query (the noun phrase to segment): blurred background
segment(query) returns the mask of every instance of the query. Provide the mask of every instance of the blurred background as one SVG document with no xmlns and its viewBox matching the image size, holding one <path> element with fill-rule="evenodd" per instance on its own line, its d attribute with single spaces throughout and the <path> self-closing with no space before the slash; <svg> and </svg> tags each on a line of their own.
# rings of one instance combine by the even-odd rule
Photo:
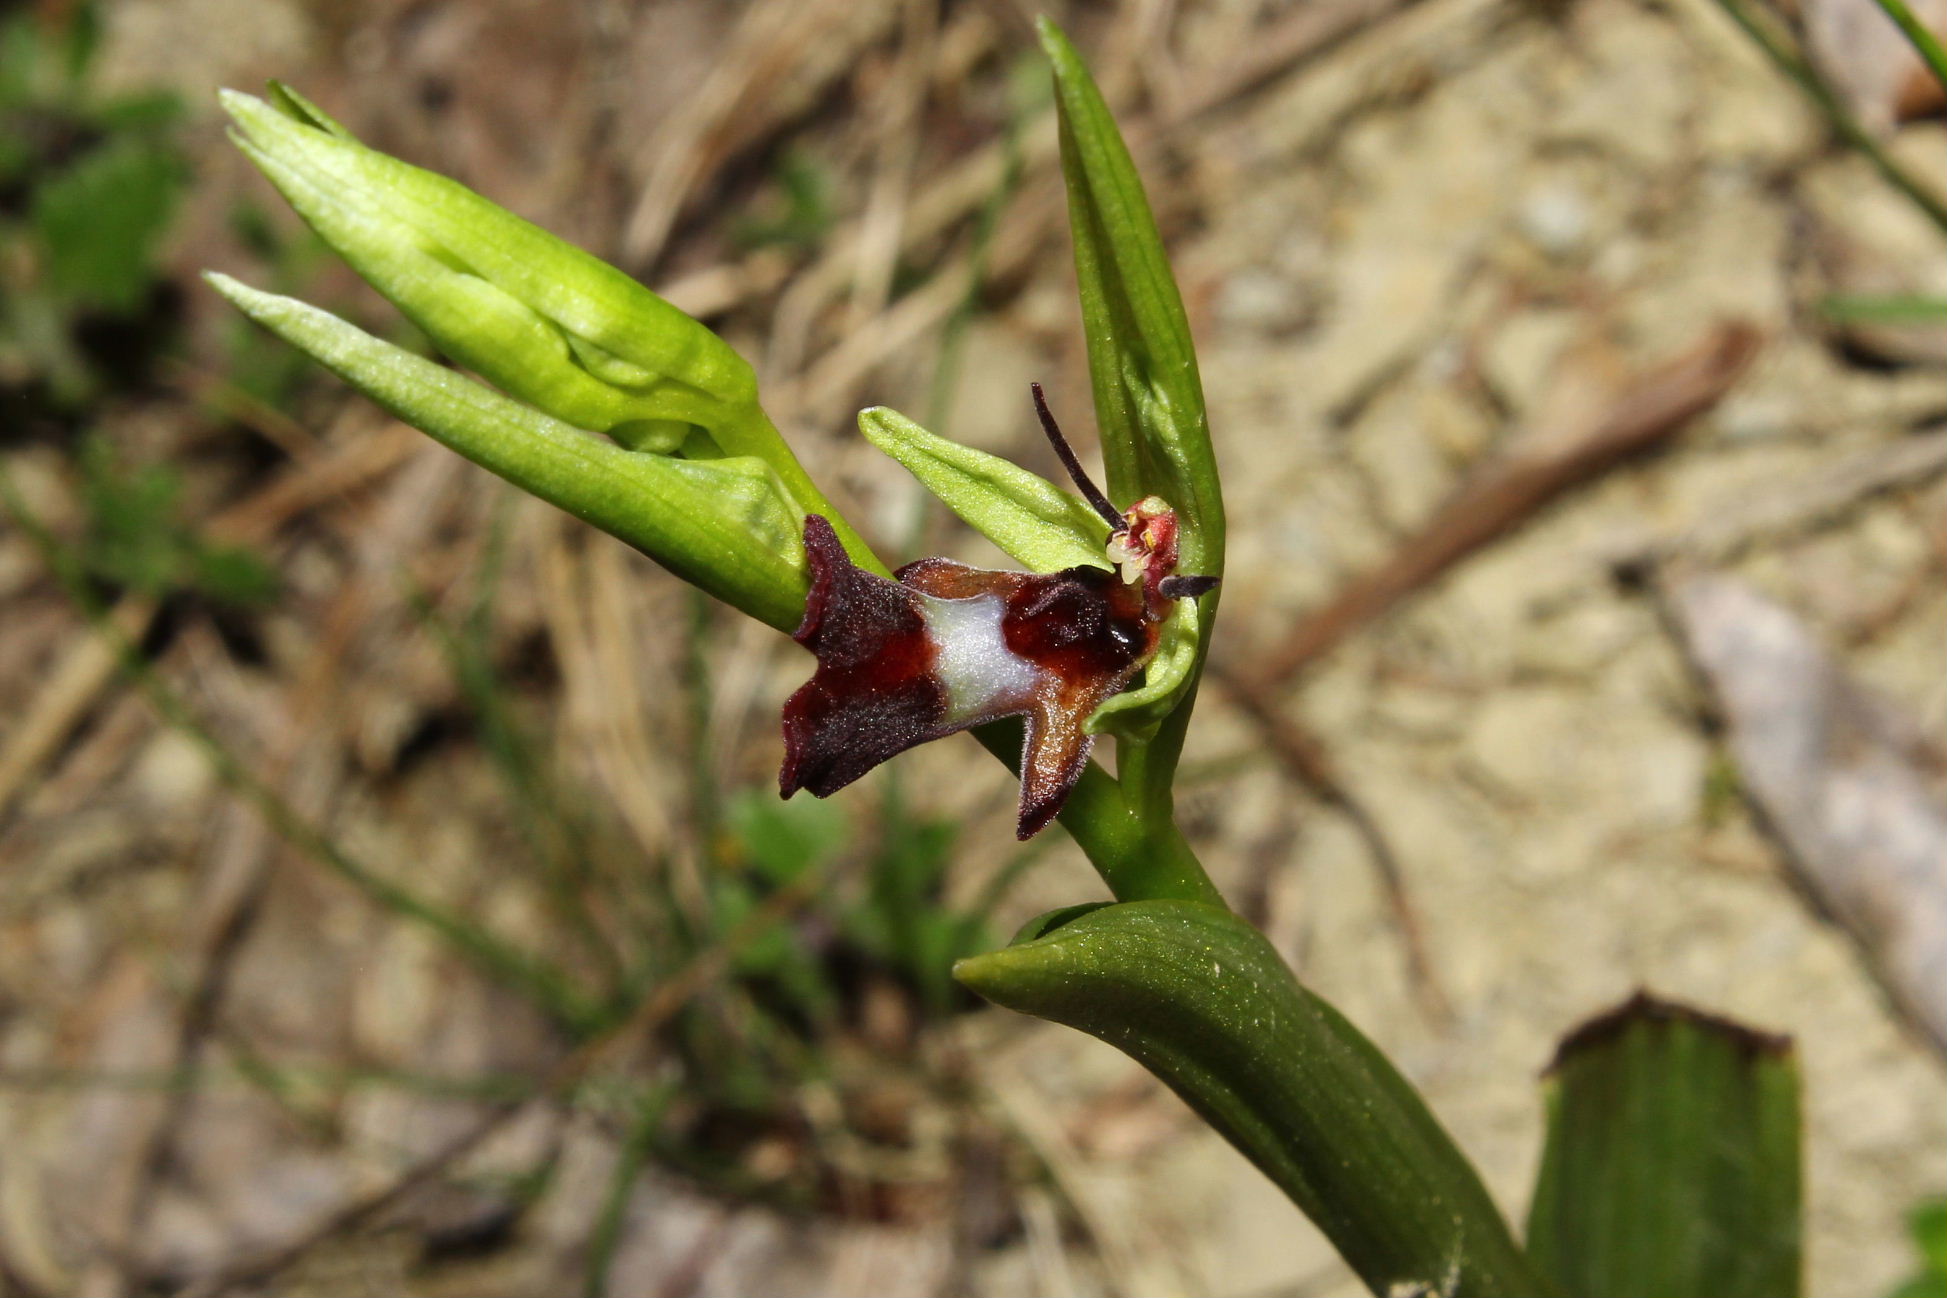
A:
<svg viewBox="0 0 1947 1298">
<path fill-rule="evenodd" d="M 392 421 L 229 311 L 195 276 L 205 266 L 324 304 L 407 346 L 424 345 L 315 242 L 225 139 L 213 92 L 285 78 L 375 146 L 444 172 L 628 269 L 754 358 L 771 415 L 883 555 L 1002 562 L 855 435 L 852 414 L 871 403 L 1052 474 L 1026 395 L 1040 379 L 1086 453 L 1093 442 L 1046 73 L 1013 0 L 43 0 L 0 15 L 0 1121 L 0 1293 L 1349 1295 L 1359 1287 L 1296 1210 L 1131 1061 L 1080 1034 L 975 1006 L 946 970 L 1040 910 L 1104 895 L 1062 836 L 1013 843 L 1013 782 L 963 738 L 919 749 L 828 802 L 776 800 L 777 708 L 810 667 L 800 650 Z M 1866 0 L 1748 11 L 1783 52 L 1803 48 L 1829 98 L 1797 85 L 1717 0 L 1081 0 L 1055 4 L 1120 114 L 1166 231 L 1197 338 L 1233 523 L 1222 628 L 1178 796 L 1188 832 L 1230 898 L 1421 1086 L 1511 1213 L 1522 1213 L 1541 1134 L 1539 1074 L 1561 1034 L 1641 986 L 1795 1036 L 1806 1080 L 1809 1293 L 1886 1294 L 1918 1267 L 1905 1216 L 1947 1180 L 1940 999 L 1910 971 L 1941 967 L 1947 511 L 1947 135 L 1919 67 Z"/>
</svg>

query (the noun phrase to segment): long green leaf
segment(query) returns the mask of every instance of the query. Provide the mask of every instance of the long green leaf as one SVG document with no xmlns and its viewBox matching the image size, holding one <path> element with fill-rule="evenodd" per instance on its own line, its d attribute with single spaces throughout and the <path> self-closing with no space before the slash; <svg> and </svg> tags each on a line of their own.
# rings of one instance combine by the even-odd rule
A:
<svg viewBox="0 0 1947 1298">
<path fill-rule="evenodd" d="M 1548 1135 L 1529 1221 L 1529 1247 L 1536 1260 L 1570 1293 L 1655 1298 L 1790 1298 L 1800 1292 L 1800 1146 L 1797 1072 L 1789 1041 L 1640 995 L 1567 1037 L 1548 1076 Z"/>
<path fill-rule="evenodd" d="M 954 976 L 990 1001 L 1081 1029 L 1122 1049 L 1162 1079 L 1273 1180 L 1318 1225 L 1376 1294 L 1533 1295 L 1553 1292 L 1528 1261 L 1471 1167 L 1414 1090 L 1354 1027 L 1299 983 L 1263 936 L 1228 911 L 1193 902 L 1147 901 L 1070 910 L 1030 925 L 1017 945 L 959 962 Z"/>
</svg>

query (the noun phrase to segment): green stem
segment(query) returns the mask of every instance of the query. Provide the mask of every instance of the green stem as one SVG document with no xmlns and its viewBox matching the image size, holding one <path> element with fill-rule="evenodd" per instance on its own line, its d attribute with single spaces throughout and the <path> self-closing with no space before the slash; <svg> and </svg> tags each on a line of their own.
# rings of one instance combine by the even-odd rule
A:
<svg viewBox="0 0 1947 1298">
<path fill-rule="evenodd" d="M 782 438 L 765 410 L 753 405 L 741 418 L 731 419 L 713 433 L 714 439 L 727 454 L 754 454 L 768 464 L 792 500 L 804 514 L 820 514 L 829 521 L 855 563 L 878 575 L 890 577 L 891 573 L 838 509 L 827 499 Z M 794 626 L 778 626 L 789 634 Z"/>
<path fill-rule="evenodd" d="M 1089 765 L 1059 814 L 1059 821 L 1080 846 L 1117 900 L 1187 900 L 1225 908 L 1224 900 L 1168 813 L 1134 806 L 1119 783 L 1096 764 Z M 1002 722 L 972 732 L 992 754 L 1018 773 L 1021 746 L 1020 729 L 1016 724 Z"/>
<path fill-rule="evenodd" d="M 1866 131 L 1825 85 L 1811 67 L 1740 0 L 1716 0 L 1722 10 L 1754 40 L 1769 59 L 1807 94 L 1825 115 L 1833 129 L 1847 144 L 1861 152 L 1885 180 L 1909 199 L 1932 223 L 1947 233 L 1947 203 L 1912 176 Z"/>
<path fill-rule="evenodd" d="M 1947 90 L 1947 50 L 1933 31 L 1921 23 L 1904 0 L 1878 0 L 1879 7 L 1899 26 L 1945 90 Z"/>
</svg>

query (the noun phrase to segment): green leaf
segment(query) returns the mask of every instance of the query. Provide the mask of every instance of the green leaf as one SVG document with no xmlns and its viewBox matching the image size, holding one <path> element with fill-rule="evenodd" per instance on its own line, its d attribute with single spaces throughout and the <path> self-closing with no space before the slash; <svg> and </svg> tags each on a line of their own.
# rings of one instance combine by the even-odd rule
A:
<svg viewBox="0 0 1947 1298">
<path fill-rule="evenodd" d="M 1053 66 L 1062 160 L 1096 416 L 1112 500 L 1123 506 L 1153 494 L 1178 512 L 1181 572 L 1218 576 L 1223 572 L 1225 517 L 1202 389 L 1187 318 L 1141 179 L 1103 98 L 1075 50 L 1055 24 L 1044 18 L 1038 22 L 1043 47 Z M 1137 759 L 1139 800 L 1164 803 L 1218 601 L 1215 592 L 1196 601 L 1181 601 L 1166 630 L 1164 651 L 1146 669 L 1144 687 L 1113 699 L 1091 719 L 1091 725 L 1147 744 L 1165 720 L 1183 710 L 1155 759 Z"/>
<path fill-rule="evenodd" d="M 1059 913 L 1029 925 L 1029 940 L 958 963 L 954 975 L 972 990 L 1001 1005 L 1077 1027 L 1118 1047 L 1161 1078 L 1288 1194 L 1376 1294 L 1535 1295 L 1553 1291 L 1532 1269 L 1474 1172 L 1423 1102 L 1376 1049 L 1332 1008 L 1302 988 L 1264 937 L 1228 911 L 1194 902 L 1142 901 Z"/>
<path fill-rule="evenodd" d="M 932 434 L 899 413 L 881 406 L 861 411 L 858 428 L 873 445 L 899 462 L 961 519 L 1031 571 L 1045 573 L 1078 566 L 1111 569 L 1105 550 L 1109 527 L 1082 498 L 1009 461 Z"/>
<path fill-rule="evenodd" d="M 134 136 L 124 136 L 97 147 L 33 191 L 31 218 L 35 236 L 45 254 L 46 285 L 71 305 L 117 314 L 129 314 L 145 304 L 153 281 L 152 256 L 174 210 L 186 174 L 179 158 L 170 149 Z"/>
<path fill-rule="evenodd" d="M 1909 1216 L 1909 1229 L 1927 1267 L 1947 1278 L 1947 1197 L 1935 1197 L 1918 1204 Z"/>
<path fill-rule="evenodd" d="M 1657 1298 L 1790 1298 L 1800 1292 L 1800 1153 L 1798 1079 L 1790 1042 L 1641 995 L 1573 1032 L 1563 1043 L 1547 1080 L 1548 1134 L 1529 1219 L 1528 1244 L 1536 1261 L 1570 1293 Z"/>
<path fill-rule="evenodd" d="M 800 621 L 807 584 L 799 516 L 768 465 L 752 456 L 693 461 L 629 451 L 529 408 L 302 302 L 254 290 L 218 273 L 206 279 L 245 313 L 320 362 L 380 405 L 481 466 L 632 545 L 707 592 L 777 628 L 789 631 Z"/>
</svg>

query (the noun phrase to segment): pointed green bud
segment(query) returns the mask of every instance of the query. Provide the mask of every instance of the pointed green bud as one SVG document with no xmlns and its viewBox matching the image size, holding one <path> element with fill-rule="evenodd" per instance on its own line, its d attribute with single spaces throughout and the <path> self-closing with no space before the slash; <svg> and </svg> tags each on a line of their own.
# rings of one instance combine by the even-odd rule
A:
<svg viewBox="0 0 1947 1298">
<path fill-rule="evenodd" d="M 254 290 L 225 275 L 210 273 L 207 281 L 247 315 L 321 363 L 385 409 L 510 482 L 623 540 L 716 597 L 784 631 L 797 626 L 807 586 L 798 506 L 767 463 L 754 455 L 688 460 L 626 449 L 510 399 L 457 373 L 372 336 L 336 317 L 300 301 Z"/>
<path fill-rule="evenodd" d="M 238 144 L 328 244 L 429 336 L 442 352 L 507 392 L 566 422 L 610 434 L 627 446 L 666 452 L 676 450 L 695 426 L 714 433 L 744 419 L 757 400 L 752 368 L 713 333 L 624 274 L 448 179 L 369 149 L 289 90 L 277 86 L 275 103 L 227 90 L 220 95 Z M 757 448 L 725 446 L 726 454 L 749 453 Z"/>
</svg>

